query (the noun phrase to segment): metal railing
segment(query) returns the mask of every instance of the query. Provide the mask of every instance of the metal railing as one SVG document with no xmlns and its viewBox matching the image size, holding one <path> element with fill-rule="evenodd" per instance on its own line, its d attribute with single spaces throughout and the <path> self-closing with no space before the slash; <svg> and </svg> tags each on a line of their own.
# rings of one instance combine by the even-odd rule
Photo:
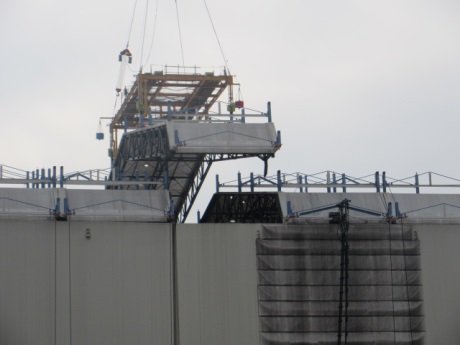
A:
<svg viewBox="0 0 460 345">
<path fill-rule="evenodd" d="M 7 185 L 28 188 L 61 188 L 71 186 L 102 187 L 115 186 L 123 186 L 132 185 L 139 186 L 143 189 L 147 185 L 162 185 L 163 181 L 152 181 L 140 179 L 136 180 L 118 180 L 110 179 L 111 168 L 99 169 L 93 169 L 68 173 L 64 175 L 64 168 L 61 166 L 58 173 L 56 166 L 46 169 L 44 168 L 28 171 L 1 164 L 0 167 L 0 186 Z"/>
<path fill-rule="evenodd" d="M 219 180 L 219 175 L 216 175 L 216 192 L 226 189 L 237 189 L 238 192 L 248 191 L 252 192 L 259 191 L 278 191 L 287 190 L 303 193 L 308 193 L 313 189 L 317 192 L 335 193 L 339 192 L 362 191 L 366 190 L 377 192 L 393 192 L 397 190 L 412 190 L 419 194 L 421 189 L 434 188 L 450 188 L 454 189 L 460 187 L 460 179 L 433 172 L 427 172 L 399 179 L 388 176 L 385 172 L 379 172 L 361 177 L 356 177 L 332 171 L 323 171 L 315 174 L 295 173 L 283 173 L 279 170 L 276 175 L 266 176 L 250 174 L 250 176 L 243 178 L 239 172 L 236 180 L 221 183 Z"/>
</svg>

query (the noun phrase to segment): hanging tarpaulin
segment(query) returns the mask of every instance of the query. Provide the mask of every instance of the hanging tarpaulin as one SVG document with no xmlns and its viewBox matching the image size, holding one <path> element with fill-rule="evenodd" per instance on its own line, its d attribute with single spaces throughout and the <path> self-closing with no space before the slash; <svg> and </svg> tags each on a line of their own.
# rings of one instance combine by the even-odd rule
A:
<svg viewBox="0 0 460 345">
<path fill-rule="evenodd" d="M 120 52 L 119 57 L 119 61 L 121 62 L 118 79 L 117 81 L 116 90 L 117 94 L 121 92 L 124 79 L 124 77 L 126 69 L 128 63 L 132 63 L 132 55 L 130 51 L 127 48 Z"/>
</svg>

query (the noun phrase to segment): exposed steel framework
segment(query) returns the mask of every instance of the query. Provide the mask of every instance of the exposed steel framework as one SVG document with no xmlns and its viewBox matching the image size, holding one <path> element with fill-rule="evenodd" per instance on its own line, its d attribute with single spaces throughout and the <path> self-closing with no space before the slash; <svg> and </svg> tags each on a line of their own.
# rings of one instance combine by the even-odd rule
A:
<svg viewBox="0 0 460 345">
<path fill-rule="evenodd" d="M 166 73 L 162 71 L 156 71 L 152 73 L 142 73 L 138 74 L 132 88 L 123 90 L 124 98 L 110 125 L 111 141 L 111 159 L 115 158 L 118 151 L 118 132 L 142 127 L 150 120 L 166 118 L 170 114 L 189 114 L 200 118 L 207 114 L 227 87 L 228 89 L 228 104 L 233 103 L 233 76 L 227 74 L 224 69 L 223 75 L 215 75 L 213 71 L 203 74 L 191 73 L 187 74 L 173 73 Z"/>
</svg>

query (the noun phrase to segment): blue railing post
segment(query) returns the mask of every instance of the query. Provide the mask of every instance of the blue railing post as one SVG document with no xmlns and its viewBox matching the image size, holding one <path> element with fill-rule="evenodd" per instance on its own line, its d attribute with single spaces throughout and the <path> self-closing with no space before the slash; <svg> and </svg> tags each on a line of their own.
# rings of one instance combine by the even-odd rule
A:
<svg viewBox="0 0 460 345">
<path fill-rule="evenodd" d="M 271 102 L 268 102 L 267 105 L 267 112 L 268 122 L 272 122 L 271 106 Z"/>
<path fill-rule="evenodd" d="M 64 182 L 64 170 L 63 166 L 60 166 L 60 188 L 63 188 Z"/>
<path fill-rule="evenodd" d="M 382 187 L 383 193 L 386 193 L 387 182 L 386 181 L 386 172 L 384 172 L 386 171 L 382 172 Z"/>
<path fill-rule="evenodd" d="M 56 188 L 56 181 L 57 183 L 56 176 L 56 166 L 53 166 L 53 175 L 52 179 L 53 183 L 53 188 Z"/>
<path fill-rule="evenodd" d="M 219 193 L 219 176 L 220 175 L 216 174 L 216 193 Z"/>
<path fill-rule="evenodd" d="M 399 202 L 395 202 L 395 213 L 398 218 L 402 216 L 402 215 L 399 208 Z"/>
<path fill-rule="evenodd" d="M 304 176 L 305 185 L 308 185 L 308 182 L 307 175 Z M 308 193 L 308 187 L 305 187 L 305 192 Z"/>
<path fill-rule="evenodd" d="M 242 191 L 242 187 L 241 174 L 242 173 L 238 172 L 238 192 L 241 193 Z"/>
<path fill-rule="evenodd" d="M 275 144 L 277 146 L 281 146 L 281 132 L 278 130 L 277 132 Z"/>
<path fill-rule="evenodd" d="M 387 217 L 392 217 L 393 215 L 392 206 L 392 202 L 388 202 L 387 215 Z"/>
<path fill-rule="evenodd" d="M 337 183 L 336 179 L 336 175 L 334 172 L 332 175 L 332 179 L 333 185 L 336 185 Z M 337 191 L 336 187 L 333 187 L 333 193 L 336 193 Z"/>
<path fill-rule="evenodd" d="M 51 170 L 52 169 L 48 168 L 48 176 L 47 178 L 49 182 L 48 183 L 48 188 L 51 188 L 51 181 L 52 183 L 51 174 Z"/>
<path fill-rule="evenodd" d="M 26 178 L 28 181 L 30 177 L 29 172 L 28 170 L 26 173 Z M 29 188 L 29 183 L 26 183 L 26 188 Z"/>
<path fill-rule="evenodd" d="M 379 172 L 377 172 L 379 171 L 375 172 L 375 180 L 376 192 L 379 193 L 380 191 L 380 183 Z"/>
<path fill-rule="evenodd" d="M 281 190 L 281 183 L 282 185 L 281 178 L 281 172 L 279 169 L 277 172 L 277 184 L 278 192 L 282 191 Z"/>
<path fill-rule="evenodd" d="M 302 176 L 298 174 L 297 177 L 297 183 L 300 184 L 299 191 L 301 193 L 303 193 L 302 180 Z"/>
<path fill-rule="evenodd" d="M 347 191 L 345 186 L 346 184 L 346 176 L 344 172 L 342 175 L 342 185 L 344 185 L 344 187 L 342 189 L 343 193 L 347 193 L 345 192 Z"/>
<path fill-rule="evenodd" d="M 419 176 L 417 172 L 415 175 L 416 194 L 417 193 L 418 195 L 420 191 L 419 188 Z"/>
<path fill-rule="evenodd" d="M 254 175 L 252 171 L 250 174 L 250 188 L 251 192 L 254 192 Z"/>
<path fill-rule="evenodd" d="M 327 171 L 327 177 L 326 175 L 327 179 L 327 185 L 328 185 L 327 189 L 327 193 L 331 193 L 331 188 L 329 187 L 330 183 L 330 173 L 331 172 Z"/>
</svg>

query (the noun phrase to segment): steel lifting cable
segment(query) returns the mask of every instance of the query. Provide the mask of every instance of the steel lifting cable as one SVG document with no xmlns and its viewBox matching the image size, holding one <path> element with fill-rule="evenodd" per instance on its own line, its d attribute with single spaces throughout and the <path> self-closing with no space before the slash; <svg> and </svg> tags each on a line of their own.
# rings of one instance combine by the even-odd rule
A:
<svg viewBox="0 0 460 345">
<path fill-rule="evenodd" d="M 147 63 L 149 59 L 153 48 L 154 40 L 156 32 L 157 20 L 158 10 L 158 6 L 159 0 L 156 1 L 155 14 L 154 21 L 153 26 L 154 24 L 152 37 L 150 45 L 149 53 L 146 59 L 146 63 Z"/>
<path fill-rule="evenodd" d="M 207 11 L 208 16 L 212 26 L 215 36 L 221 52 L 222 57 L 224 61 L 225 66 L 229 75 L 231 75 L 230 69 L 221 44 L 213 21 L 207 4 L 206 0 L 203 0 Z"/>
<path fill-rule="evenodd" d="M 179 35 L 180 47 L 181 47 L 182 63 L 185 71 L 185 66 L 184 53 L 183 49 L 182 38 L 180 22 L 178 6 L 177 0 L 175 0 L 176 10 L 177 23 L 178 25 Z"/>
<path fill-rule="evenodd" d="M 129 31 L 128 36 L 126 47 L 127 48 L 128 48 L 131 34 L 134 20 L 135 13 L 137 5 L 137 0 L 135 2 L 135 4 L 133 10 L 131 22 Z"/>
<path fill-rule="evenodd" d="M 143 55 L 145 38 L 145 34 L 147 25 L 148 9 L 149 4 L 149 0 L 146 1 L 146 6 L 144 19 L 144 23 L 143 32 L 141 49 L 140 60 L 140 71 L 142 71 L 143 67 Z"/>
</svg>

